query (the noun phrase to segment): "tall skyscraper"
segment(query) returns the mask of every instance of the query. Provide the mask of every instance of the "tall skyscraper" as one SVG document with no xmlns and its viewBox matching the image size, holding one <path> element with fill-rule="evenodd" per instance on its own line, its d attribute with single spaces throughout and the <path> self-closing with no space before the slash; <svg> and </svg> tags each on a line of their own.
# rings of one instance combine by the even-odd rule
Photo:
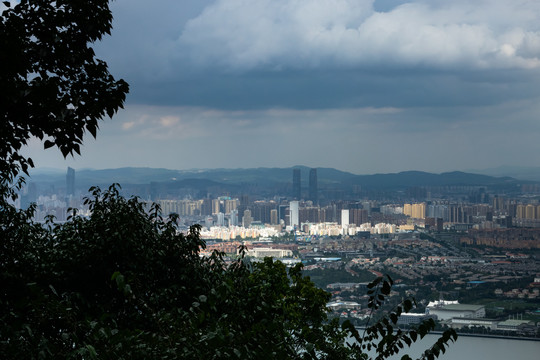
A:
<svg viewBox="0 0 540 360">
<path fill-rule="evenodd" d="M 68 167 L 66 177 L 66 195 L 71 196 L 69 195 L 74 196 L 75 194 L 75 171 L 72 167 Z"/>
<path fill-rule="evenodd" d="M 217 222 L 216 220 L 216 225 L 221 227 L 225 226 L 225 214 L 221 212 L 220 212 L 216 214 Z"/>
<path fill-rule="evenodd" d="M 341 212 L 341 225 L 343 229 L 347 228 L 349 225 L 349 210 L 347 209 L 342 209 Z"/>
<path fill-rule="evenodd" d="M 238 202 L 237 204 L 237 199 L 227 199 L 225 200 L 224 201 L 224 205 L 225 211 L 224 209 L 225 214 L 229 214 L 232 210 L 236 210 L 237 208 Z"/>
<path fill-rule="evenodd" d="M 212 214 L 216 214 L 220 212 L 221 212 L 220 200 L 218 199 L 213 199 L 212 202 Z"/>
<path fill-rule="evenodd" d="M 238 226 L 239 222 L 238 217 L 238 210 L 234 209 L 236 210 L 232 210 L 230 214 L 230 220 L 229 224 L 232 226 Z"/>
<path fill-rule="evenodd" d="M 278 213 L 277 209 L 272 209 L 270 212 L 270 221 L 271 225 L 277 225 L 278 223 Z"/>
<path fill-rule="evenodd" d="M 294 199 L 299 200 L 301 199 L 301 170 L 299 169 L 293 169 L 293 193 L 292 195 Z"/>
<path fill-rule="evenodd" d="M 244 229 L 245 228 L 249 228 L 250 227 L 252 222 L 251 211 L 248 209 L 247 208 L 244 212 L 243 220 L 242 220 Z"/>
<path fill-rule="evenodd" d="M 318 204 L 318 192 L 317 173 L 317 169 L 314 168 L 310 170 L 309 177 L 309 200 L 311 200 L 315 206 Z"/>
<path fill-rule="evenodd" d="M 287 215 L 291 215 L 289 213 L 289 205 L 288 205 L 283 204 L 278 206 L 278 220 L 285 220 Z"/>
<path fill-rule="evenodd" d="M 290 225 L 294 227 L 298 227 L 300 225 L 299 222 L 299 202 L 297 201 L 291 201 L 290 204 Z"/>
<path fill-rule="evenodd" d="M 425 214 L 426 204 L 424 203 L 420 203 L 418 204 L 413 204 L 412 207 L 412 218 L 423 219 L 425 218 Z"/>
<path fill-rule="evenodd" d="M 363 224 L 368 222 L 368 211 L 364 209 L 350 209 L 349 212 L 349 223 L 355 224 L 355 225 L 359 226 Z"/>
<path fill-rule="evenodd" d="M 212 199 L 206 198 L 202 200 L 201 209 L 201 215 L 212 215 Z"/>
</svg>

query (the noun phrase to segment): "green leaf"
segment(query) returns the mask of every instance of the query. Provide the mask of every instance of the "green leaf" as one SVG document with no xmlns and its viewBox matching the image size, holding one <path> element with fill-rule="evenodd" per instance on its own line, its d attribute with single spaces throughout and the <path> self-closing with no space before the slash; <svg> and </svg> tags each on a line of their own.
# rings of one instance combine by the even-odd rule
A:
<svg viewBox="0 0 540 360">
<path fill-rule="evenodd" d="M 385 295 L 389 295 L 391 290 L 391 287 L 389 282 L 385 281 L 384 280 L 383 285 L 381 291 L 381 293 Z"/>
<path fill-rule="evenodd" d="M 406 336 L 403 336 L 402 338 L 405 343 L 410 347 L 412 343 L 412 342 L 410 338 Z"/>
<path fill-rule="evenodd" d="M 47 149 L 52 147 L 56 144 L 55 143 L 49 140 L 45 140 L 44 143 L 44 149 Z"/>
<path fill-rule="evenodd" d="M 368 287 L 366 288 L 371 289 L 376 286 L 382 281 L 382 277 L 378 277 L 375 279 L 366 286 Z"/>
<path fill-rule="evenodd" d="M 411 300 L 407 299 L 403 302 L 403 311 L 406 313 L 408 313 L 413 307 Z"/>
<path fill-rule="evenodd" d="M 92 345 L 89 344 L 85 346 L 88 351 L 88 353 L 92 359 L 97 359 L 97 353 L 95 349 Z"/>
</svg>

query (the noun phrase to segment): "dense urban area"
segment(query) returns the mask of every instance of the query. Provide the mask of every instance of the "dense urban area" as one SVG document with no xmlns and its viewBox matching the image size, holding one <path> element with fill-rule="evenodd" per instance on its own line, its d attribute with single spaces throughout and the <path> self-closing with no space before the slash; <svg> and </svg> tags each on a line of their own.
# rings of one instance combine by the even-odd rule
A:
<svg viewBox="0 0 540 360">
<path fill-rule="evenodd" d="M 244 183 L 233 187 L 214 182 L 201 189 L 200 184 L 210 180 L 183 180 L 182 186 L 174 186 L 179 179 L 161 182 L 152 181 L 145 185 L 125 185 L 124 191 L 160 205 L 163 215 L 179 214 L 181 230 L 195 224 L 202 225 L 201 235 L 207 243 L 201 254 L 208 255 L 214 250 L 222 251 L 234 259 L 241 244 L 247 246 L 247 256 L 254 261 L 269 255 L 288 264 L 303 263 L 305 272 L 318 286 L 332 293 L 332 300 L 328 305 L 333 315 L 349 319 L 359 326 L 365 325 L 372 318 L 367 305 L 367 283 L 386 273 L 393 279 L 394 285 L 384 307 L 391 309 L 407 297 L 415 298 L 416 306 L 411 313 L 402 314 L 399 321 L 402 326 L 417 324 L 429 317 L 434 318 L 440 328 L 451 327 L 467 333 L 536 337 L 540 337 L 540 186 L 533 182 L 518 182 L 508 179 L 485 185 L 478 183 L 443 184 L 406 186 L 363 186 L 352 182 L 345 185 L 318 175 L 318 169 L 300 168 L 287 169 L 288 180 L 274 182 L 272 186 Z M 88 212 L 81 203 L 86 193 L 77 187 L 75 169 L 68 168 L 64 183 L 59 185 L 30 180 L 15 205 L 23 208 L 32 203 L 37 203 L 36 219 L 43 222 L 52 215 L 59 221 L 65 220 L 68 208 L 78 208 L 80 213 Z"/>
</svg>

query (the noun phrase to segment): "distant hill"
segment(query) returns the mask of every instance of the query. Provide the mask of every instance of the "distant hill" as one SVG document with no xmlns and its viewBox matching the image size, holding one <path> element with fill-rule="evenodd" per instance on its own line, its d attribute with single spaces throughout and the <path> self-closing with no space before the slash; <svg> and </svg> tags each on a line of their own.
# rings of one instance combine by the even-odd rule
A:
<svg viewBox="0 0 540 360">
<path fill-rule="evenodd" d="M 509 166 L 499 166 L 501 167 L 490 168 L 479 170 L 471 170 L 470 172 L 492 176 L 505 176 L 523 180 L 536 181 L 540 181 L 540 167 L 531 167 Z"/>
<path fill-rule="evenodd" d="M 435 186 L 478 185 L 482 186 L 507 184 L 518 181 L 508 177 L 495 177 L 484 175 L 474 174 L 462 172 L 451 172 L 436 174 L 418 171 L 407 171 L 398 173 L 390 174 L 360 175 L 351 180 L 355 184 L 368 187 L 377 188 L 392 188 L 422 186 Z"/>
<path fill-rule="evenodd" d="M 286 168 L 215 169 L 171 170 L 171 169 L 126 167 L 115 169 L 93 170 L 88 169 L 76 170 L 76 183 L 78 188 L 87 188 L 93 185 L 107 186 L 113 183 L 140 185 L 154 183 L 168 184 L 175 187 L 187 187 L 200 189 L 211 186 L 222 186 L 235 188 L 239 186 L 255 186 L 260 189 L 268 187 L 287 186 L 292 183 L 292 167 Z M 367 189 L 394 189 L 427 186 L 474 185 L 483 186 L 516 184 L 524 182 L 510 177 L 500 177 L 462 172 L 451 172 L 436 174 L 418 171 L 409 171 L 397 173 L 366 175 L 358 175 L 330 168 L 317 168 L 319 188 L 338 188 L 342 187 L 347 188 L 357 185 Z M 55 172 L 49 169 L 43 172 L 36 169 L 29 180 L 36 182 L 65 184 L 65 172 Z M 301 169 L 302 186 L 307 187 L 310 167 L 294 166 Z"/>
</svg>

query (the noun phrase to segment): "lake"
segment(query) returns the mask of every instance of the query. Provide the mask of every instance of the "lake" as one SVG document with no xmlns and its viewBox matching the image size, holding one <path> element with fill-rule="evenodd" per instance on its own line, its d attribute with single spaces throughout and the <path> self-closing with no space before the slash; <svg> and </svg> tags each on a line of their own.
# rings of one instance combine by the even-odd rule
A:
<svg viewBox="0 0 540 360">
<path fill-rule="evenodd" d="M 540 341 L 521 340 L 513 339 L 489 338 L 460 336 L 456 343 L 451 343 L 445 354 L 441 354 L 438 359 L 445 360 L 489 359 L 490 360 L 540 360 Z M 393 360 L 400 359 L 404 354 L 408 354 L 414 359 L 418 358 L 422 352 L 434 343 L 438 337 L 437 335 L 428 335 L 423 339 L 412 345 L 409 349 L 405 348 L 400 355 L 388 358 Z"/>
</svg>

